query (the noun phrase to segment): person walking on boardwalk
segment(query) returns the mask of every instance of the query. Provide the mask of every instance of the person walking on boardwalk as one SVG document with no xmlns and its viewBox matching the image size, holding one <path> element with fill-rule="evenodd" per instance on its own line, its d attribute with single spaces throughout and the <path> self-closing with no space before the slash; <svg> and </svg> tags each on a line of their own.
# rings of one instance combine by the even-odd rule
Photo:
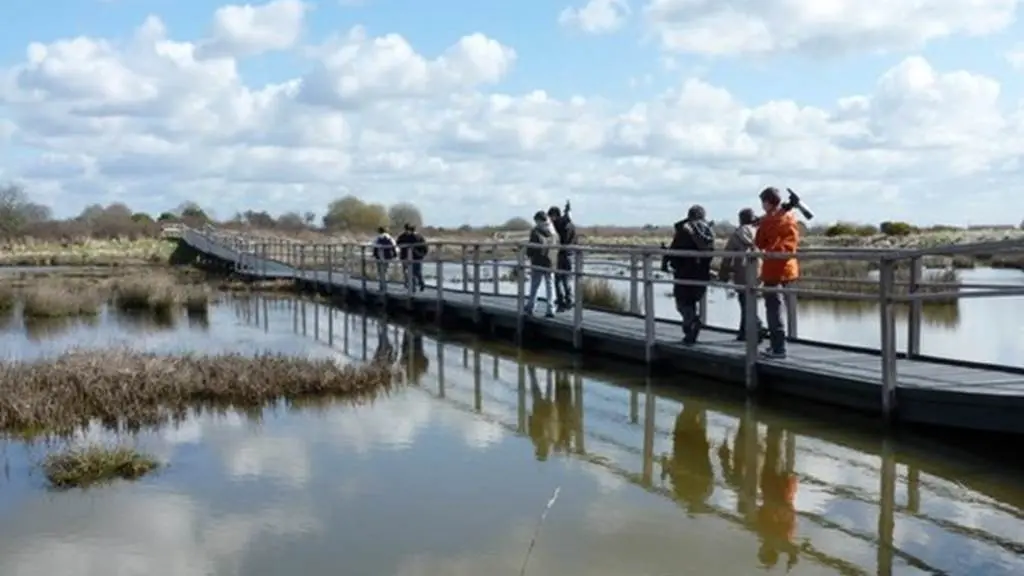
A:
<svg viewBox="0 0 1024 576">
<path fill-rule="evenodd" d="M 557 242 L 556 233 L 545 212 L 539 211 L 534 214 L 534 226 L 530 233 L 529 240 L 529 245 L 525 251 L 530 264 L 530 289 L 524 312 L 531 316 L 535 308 L 537 293 L 541 284 L 544 283 L 548 318 L 554 316 L 554 307 L 552 291 L 552 251 Z"/>
<path fill-rule="evenodd" d="M 675 223 L 675 233 L 669 249 L 678 251 L 701 252 L 713 250 L 715 237 L 712 227 L 706 220 L 706 213 L 703 207 L 694 204 L 689 210 L 685 219 Z M 707 291 L 707 285 L 691 285 L 675 284 L 672 289 L 676 307 L 682 318 L 684 338 L 684 344 L 694 344 L 697 340 L 701 327 L 697 307 Z M 709 282 L 711 277 L 711 257 L 692 255 L 681 256 L 669 255 L 666 262 L 676 280 Z"/>
<path fill-rule="evenodd" d="M 381 293 L 386 292 L 386 285 L 388 280 L 389 266 L 391 260 L 395 259 L 396 255 L 396 243 L 385 227 L 378 228 L 378 235 L 373 244 L 373 255 L 376 261 L 377 273 Z"/>
<path fill-rule="evenodd" d="M 755 248 L 756 218 L 754 211 L 749 208 L 744 208 L 739 213 L 739 225 L 729 238 L 725 247 L 725 252 L 744 252 L 751 251 Z M 744 258 L 738 256 L 723 258 L 719 270 L 718 277 L 720 281 L 743 286 L 747 284 Z M 736 291 L 740 308 L 740 321 L 736 340 L 741 341 L 745 340 L 746 312 L 746 293 L 742 288 Z M 759 337 L 765 332 L 755 314 L 758 329 L 757 330 Z"/>
<path fill-rule="evenodd" d="M 399 249 L 399 255 L 403 268 L 403 275 L 406 286 L 409 291 L 422 291 L 426 288 L 422 273 L 422 262 L 428 251 L 425 238 L 421 234 L 417 233 L 414 225 L 406 223 L 402 234 L 398 237 L 397 242 Z"/>
<path fill-rule="evenodd" d="M 760 220 L 755 237 L 755 245 L 759 250 L 769 253 L 793 255 L 797 252 L 800 240 L 797 220 L 791 211 L 782 209 L 782 196 L 778 189 L 771 187 L 763 189 L 759 196 L 765 213 Z M 782 299 L 781 294 L 766 291 L 763 295 L 770 346 L 762 355 L 771 358 L 786 358 L 786 344 L 785 327 L 781 313 Z M 781 258 L 764 258 L 761 268 L 761 280 L 765 288 L 785 287 L 799 277 L 799 266 L 796 257 Z"/>
<path fill-rule="evenodd" d="M 571 309 L 573 305 L 572 294 L 569 282 L 572 270 L 572 251 L 563 248 L 558 250 L 556 265 L 555 287 L 557 309 L 561 311 Z M 564 247 L 576 244 L 576 230 L 570 216 L 571 204 L 567 201 L 565 205 L 564 212 L 557 207 L 550 207 L 547 213 L 557 234 L 560 245 Z"/>
</svg>

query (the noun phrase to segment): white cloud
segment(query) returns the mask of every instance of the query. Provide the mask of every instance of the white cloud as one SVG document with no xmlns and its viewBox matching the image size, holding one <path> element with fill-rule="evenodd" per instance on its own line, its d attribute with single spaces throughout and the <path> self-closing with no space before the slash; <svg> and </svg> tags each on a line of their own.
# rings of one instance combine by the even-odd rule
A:
<svg viewBox="0 0 1024 576">
<path fill-rule="evenodd" d="M 215 12 L 211 38 L 203 42 L 199 48 L 199 57 L 231 57 L 252 56 L 266 52 L 283 50 L 293 47 L 299 39 L 302 31 L 307 6 L 299 0 L 276 0 L 256 7 L 252 4 L 224 6 Z"/>
<path fill-rule="evenodd" d="M 1024 70 L 1024 43 L 1016 45 L 1005 53 L 1005 58 L 1010 65 L 1019 70 Z"/>
<path fill-rule="evenodd" d="M 560 12 L 558 20 L 561 25 L 569 27 L 574 27 L 591 34 L 601 34 L 619 30 L 631 14 L 631 10 L 627 0 L 589 0 L 586 4 L 578 7 L 566 7 Z"/>
<path fill-rule="evenodd" d="M 172 39 L 161 20 L 151 16 L 127 41 L 80 37 L 30 45 L 24 61 L 0 73 L 0 101 L 8 116 L 0 130 L 16 146 L 40 152 L 6 156 L 6 172 L 24 179 L 29 189 L 69 212 L 94 201 L 126 200 L 145 210 L 162 210 L 188 199 L 208 205 L 224 216 L 240 209 L 307 210 L 352 190 L 385 203 L 410 199 L 443 224 L 502 220 L 572 196 L 588 221 L 646 223 L 678 210 L 680 189 L 715 212 L 731 212 L 767 183 L 785 183 L 812 191 L 816 204 L 831 207 L 822 217 L 880 220 L 878 205 L 863 198 L 885 198 L 885 217 L 924 220 L 958 219 L 970 208 L 972 221 L 997 220 L 1024 207 L 1012 185 L 1018 178 L 1024 114 L 1006 107 L 998 80 L 965 70 L 943 70 L 920 56 L 909 56 L 881 75 L 875 84 L 826 104 L 809 105 L 798 98 L 763 102 L 745 101 L 725 87 L 694 76 L 681 78 L 663 92 L 630 103 L 583 96 L 557 97 L 539 87 L 507 92 L 494 88 L 507 80 L 518 58 L 515 49 L 481 33 L 470 33 L 433 55 L 423 54 L 398 33 L 373 36 L 360 26 L 304 52 L 311 64 L 292 77 L 260 85 L 248 84 L 235 56 L 289 47 L 301 33 L 302 4 L 282 3 L 219 11 L 211 38 L 199 41 Z M 870 49 L 909 45 L 948 35 L 992 31 L 1013 13 L 1015 2 L 940 0 L 940 8 L 922 12 L 905 2 L 827 3 L 835 12 L 810 4 L 768 0 L 723 11 L 727 3 L 657 0 L 648 7 L 648 19 L 678 48 L 692 42 L 720 52 L 857 45 Z M 726 28 L 702 27 L 710 42 L 679 34 L 679 27 L 742 14 L 749 26 L 724 20 Z M 767 29 L 759 45 L 746 37 L 735 40 L 735 48 L 714 48 L 715 42 L 728 42 L 745 27 Z M 965 186 L 972 188 L 971 207 L 929 201 L 959 192 Z M 282 13 L 264 27 L 271 6 Z M 205 57 L 217 45 L 217 58 Z"/>
<path fill-rule="evenodd" d="M 717 55 L 795 51 L 827 52 L 857 50 L 888 50 L 920 47 L 928 41 L 958 35 L 980 36 L 1000 31 L 1013 22 L 1019 0 L 849 0 L 810 2 L 782 0 L 650 0 L 643 10 L 649 23 L 665 48 L 672 51 Z"/>
</svg>

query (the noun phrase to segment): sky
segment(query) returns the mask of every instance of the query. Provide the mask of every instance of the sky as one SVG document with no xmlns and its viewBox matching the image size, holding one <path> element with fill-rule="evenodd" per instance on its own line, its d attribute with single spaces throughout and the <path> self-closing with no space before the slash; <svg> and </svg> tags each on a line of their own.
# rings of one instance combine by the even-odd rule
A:
<svg viewBox="0 0 1024 576">
<path fill-rule="evenodd" d="M 330 201 L 350 193 L 384 205 L 402 201 L 418 204 L 428 224 L 445 226 L 502 222 L 571 199 L 578 224 L 635 225 L 672 223 L 698 202 L 717 220 L 730 220 L 768 185 L 798 190 L 822 222 L 907 220 L 922 224 L 1019 224 L 1024 218 L 1024 25 L 1017 21 L 1023 0 L 530 0 L 487 2 L 463 0 L 280 0 L 236 5 L 206 0 L 50 0 L 2 3 L 0 20 L 8 24 L 0 38 L 0 181 L 22 184 L 33 200 L 52 206 L 57 216 L 73 216 L 90 204 L 120 202 L 155 214 L 191 200 L 222 219 L 244 210 L 323 212 Z"/>
</svg>

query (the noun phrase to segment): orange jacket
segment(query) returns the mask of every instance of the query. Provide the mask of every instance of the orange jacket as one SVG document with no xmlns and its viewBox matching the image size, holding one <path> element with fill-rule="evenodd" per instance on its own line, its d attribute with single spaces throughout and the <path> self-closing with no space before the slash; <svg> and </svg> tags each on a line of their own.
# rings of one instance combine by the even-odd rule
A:
<svg viewBox="0 0 1024 576">
<path fill-rule="evenodd" d="M 799 229 L 795 216 L 788 211 L 784 212 L 778 211 L 765 215 L 760 221 L 755 238 L 755 244 L 760 251 L 780 253 L 778 252 L 796 253 L 799 245 Z M 770 259 L 766 258 L 763 262 L 761 270 L 761 281 L 767 284 L 776 284 L 796 280 L 799 276 L 799 266 L 796 258 L 782 259 Z"/>
</svg>

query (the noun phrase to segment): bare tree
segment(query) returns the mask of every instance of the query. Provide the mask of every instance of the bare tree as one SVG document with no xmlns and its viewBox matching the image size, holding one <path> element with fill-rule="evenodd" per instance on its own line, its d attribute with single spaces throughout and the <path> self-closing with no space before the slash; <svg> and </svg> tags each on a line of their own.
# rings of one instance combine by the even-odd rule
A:
<svg viewBox="0 0 1024 576">
<path fill-rule="evenodd" d="M 422 227 L 423 221 L 422 215 L 420 211 L 415 205 L 405 202 L 392 205 L 388 210 L 388 218 L 390 226 L 394 229 L 399 228 L 407 224 L 411 224 L 417 227 Z"/>
</svg>

